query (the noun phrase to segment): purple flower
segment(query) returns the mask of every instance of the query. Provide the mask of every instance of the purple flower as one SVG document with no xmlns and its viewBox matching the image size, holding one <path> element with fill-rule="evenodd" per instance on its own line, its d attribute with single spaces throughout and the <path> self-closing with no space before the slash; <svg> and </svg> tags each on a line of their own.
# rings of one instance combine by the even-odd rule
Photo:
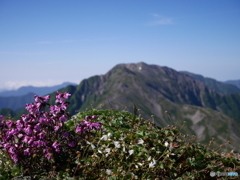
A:
<svg viewBox="0 0 240 180">
<path fill-rule="evenodd" d="M 63 122 L 67 121 L 67 119 L 65 115 L 63 115 L 58 119 Z"/>
<path fill-rule="evenodd" d="M 54 105 L 50 106 L 50 113 L 55 114 L 55 113 L 59 113 L 61 110 L 62 109 L 58 106 L 56 105 L 52 106 Z"/>
<path fill-rule="evenodd" d="M 46 123 L 46 124 L 50 122 L 51 121 L 47 118 L 42 118 L 42 116 L 39 120 L 39 122 L 40 124 L 45 123 Z"/>
<path fill-rule="evenodd" d="M 68 137 L 69 135 L 69 133 L 67 132 L 62 132 L 62 134 L 64 137 Z"/>
<path fill-rule="evenodd" d="M 63 110 L 66 110 L 67 108 L 67 103 L 63 103 L 61 106 L 62 111 Z"/>
<path fill-rule="evenodd" d="M 46 142 L 42 140 L 37 140 L 39 141 L 34 141 L 33 144 L 33 146 L 39 148 L 45 146 L 46 146 Z"/>
<path fill-rule="evenodd" d="M 35 102 L 41 101 L 39 102 L 45 102 L 49 100 L 50 98 L 50 96 L 49 95 L 41 97 L 37 95 L 34 96 Z"/>
<path fill-rule="evenodd" d="M 71 96 L 72 95 L 67 92 L 64 92 L 63 98 L 64 97 L 65 99 L 69 99 L 67 98 Z"/>
<path fill-rule="evenodd" d="M 52 157 L 53 155 L 53 154 L 49 152 L 44 155 L 49 161 Z"/>
<path fill-rule="evenodd" d="M 36 131 L 37 132 L 41 131 L 40 130 L 40 126 L 39 125 L 35 125 L 34 128 Z"/>
<path fill-rule="evenodd" d="M 29 111 L 31 113 L 38 111 L 38 107 L 34 104 L 26 104 L 26 105 L 25 109 Z"/>
<path fill-rule="evenodd" d="M 59 153 L 60 152 L 61 152 L 60 148 L 58 147 L 60 144 L 56 142 L 55 141 L 52 145 L 52 146 L 55 150 L 55 151 Z"/>
<path fill-rule="evenodd" d="M 12 154 L 14 155 L 11 155 L 12 160 L 16 163 L 18 160 L 18 156 L 16 154 Z"/>
<path fill-rule="evenodd" d="M 29 148 L 28 148 L 24 150 L 23 154 L 28 156 L 31 155 L 30 150 Z"/>
<path fill-rule="evenodd" d="M 13 127 L 15 123 L 13 121 L 9 120 L 6 122 L 6 124 L 8 128 L 12 128 Z"/>
<path fill-rule="evenodd" d="M 31 136 L 33 137 L 29 137 L 29 139 L 27 143 L 30 144 L 32 144 L 34 140 L 35 142 L 36 138 L 35 136 Z"/>
<path fill-rule="evenodd" d="M 62 104 L 66 102 L 65 100 L 61 99 L 57 99 L 56 98 L 55 103 L 59 103 Z"/>
<path fill-rule="evenodd" d="M 22 120 L 17 120 L 16 122 L 16 126 L 19 131 L 24 127 L 24 121 Z"/>
<path fill-rule="evenodd" d="M 29 117 L 27 115 L 23 114 L 22 116 L 21 114 L 21 118 L 23 121 L 27 121 L 25 120 Z"/>
<path fill-rule="evenodd" d="M 28 127 L 24 128 L 24 132 L 28 135 L 29 135 L 33 132 L 31 126 L 32 125 L 28 125 Z"/>
<path fill-rule="evenodd" d="M 81 132 L 83 131 L 83 127 L 79 126 L 81 127 L 77 127 L 75 130 L 76 133 Z"/>
<path fill-rule="evenodd" d="M 101 128 L 101 123 L 97 122 L 96 123 L 92 123 L 91 127 L 92 125 L 92 128 L 94 128 L 98 130 Z"/>
<path fill-rule="evenodd" d="M 60 128 L 60 126 L 54 126 L 54 131 L 58 131 Z"/>
<path fill-rule="evenodd" d="M 12 129 L 8 131 L 7 131 L 6 135 L 8 136 L 12 136 L 17 134 L 18 133 L 18 129 Z"/>
<path fill-rule="evenodd" d="M 46 136 L 44 132 L 43 134 L 42 132 L 38 134 L 39 138 L 42 139 Z"/>
<path fill-rule="evenodd" d="M 42 147 L 40 146 L 46 146 L 46 142 L 41 140 L 38 140 L 38 146 Z"/>
<path fill-rule="evenodd" d="M 55 141 L 52 145 L 52 146 L 55 150 L 59 145 L 59 143 Z"/>
<path fill-rule="evenodd" d="M 3 115 L 0 115 L 0 122 L 3 118 Z"/>
<path fill-rule="evenodd" d="M 22 141 L 22 142 L 27 143 L 28 143 L 28 142 L 30 138 L 29 136 L 24 136 L 23 140 Z"/>
<path fill-rule="evenodd" d="M 58 153 L 60 153 L 62 151 L 58 148 L 57 148 L 54 150 Z"/>
<path fill-rule="evenodd" d="M 11 146 L 8 150 L 9 153 L 14 154 L 16 150 L 17 149 L 13 146 Z"/>
<path fill-rule="evenodd" d="M 84 125 L 88 126 L 92 123 L 90 121 L 84 120 L 82 121 L 82 125 Z"/>
<path fill-rule="evenodd" d="M 85 120 L 87 120 L 91 119 L 91 116 L 87 116 L 86 115 Z"/>
<path fill-rule="evenodd" d="M 68 143 L 68 146 L 73 147 L 77 144 L 76 143 L 75 141 L 72 141 Z"/>
<path fill-rule="evenodd" d="M 67 92 L 62 93 L 58 92 L 56 92 L 56 99 L 63 99 L 61 98 L 69 99 L 67 98 L 71 96 L 72 95 Z"/>
<path fill-rule="evenodd" d="M 6 149 L 10 148 L 12 146 L 8 143 L 4 143 L 6 144 L 3 144 L 3 147 Z"/>
<path fill-rule="evenodd" d="M 97 115 L 93 115 L 92 117 L 91 115 L 91 119 L 97 119 Z"/>
<path fill-rule="evenodd" d="M 23 133 L 22 135 L 21 133 L 16 136 L 19 138 L 23 137 Z"/>
</svg>

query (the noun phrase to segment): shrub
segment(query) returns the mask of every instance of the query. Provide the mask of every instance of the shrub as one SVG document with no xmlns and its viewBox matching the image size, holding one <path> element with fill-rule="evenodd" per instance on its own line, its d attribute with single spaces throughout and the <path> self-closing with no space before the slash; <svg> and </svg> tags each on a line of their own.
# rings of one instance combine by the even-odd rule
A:
<svg viewBox="0 0 240 180">
<path fill-rule="evenodd" d="M 135 108 L 133 115 L 126 111 L 104 110 L 91 109 L 77 114 L 72 117 L 66 111 L 68 103 L 65 101 L 71 94 L 57 92 L 56 99 L 57 105 L 48 105 L 49 96 L 41 97 L 35 96 L 35 103 L 25 106 L 29 111 L 29 115 L 22 115 L 20 120 L 15 121 L 9 120 L 3 120 L 0 125 L 1 129 L 1 151 L 7 155 L 1 157 L 2 165 L 1 173 L 3 178 L 30 176 L 35 179 L 44 178 L 53 178 L 98 179 L 204 179 L 209 179 L 211 171 L 218 172 L 224 172 L 235 171 L 240 173 L 237 168 L 240 164 L 230 153 L 223 156 L 210 148 L 195 142 L 196 136 L 184 135 L 179 132 L 178 128 L 174 126 L 170 126 L 162 128 L 158 127 L 150 120 L 144 120 Z M 210 142 L 209 146 L 213 143 L 214 139 Z"/>
</svg>

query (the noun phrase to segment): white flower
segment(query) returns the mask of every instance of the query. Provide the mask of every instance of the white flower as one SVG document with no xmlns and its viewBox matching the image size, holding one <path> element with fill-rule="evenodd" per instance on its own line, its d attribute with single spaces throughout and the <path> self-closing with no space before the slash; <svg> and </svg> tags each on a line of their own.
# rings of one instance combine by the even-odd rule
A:
<svg viewBox="0 0 240 180">
<path fill-rule="evenodd" d="M 105 142 L 108 138 L 108 136 L 107 135 L 103 135 L 100 139 L 101 140 L 105 140 Z"/>
<path fill-rule="evenodd" d="M 134 152 L 134 150 L 129 150 L 129 154 L 132 155 Z"/>
<path fill-rule="evenodd" d="M 98 150 L 98 152 L 102 154 L 102 151 Z"/>
<path fill-rule="evenodd" d="M 138 144 L 143 144 L 145 142 L 141 139 L 139 139 L 138 142 Z"/>
<path fill-rule="evenodd" d="M 94 146 L 91 142 L 87 141 L 86 140 L 87 144 L 91 145 L 92 149 L 95 149 L 95 144 Z"/>
<path fill-rule="evenodd" d="M 169 144 L 170 143 L 166 142 L 163 144 L 167 147 Z"/>
<path fill-rule="evenodd" d="M 104 150 L 106 151 L 104 152 L 110 153 L 111 149 L 110 148 L 108 148 Z"/>
<path fill-rule="evenodd" d="M 115 147 L 120 148 L 120 143 L 118 141 L 114 141 L 114 143 Z"/>
<path fill-rule="evenodd" d="M 120 137 L 119 141 L 120 139 L 121 141 L 124 140 L 124 137 Z"/>
<path fill-rule="evenodd" d="M 91 144 L 92 149 L 95 149 L 95 145 Z"/>
<path fill-rule="evenodd" d="M 150 161 L 151 160 L 151 156 L 148 156 L 150 157 L 146 160 Z"/>
<path fill-rule="evenodd" d="M 141 166 L 144 164 L 142 163 L 136 163 Z"/>
<path fill-rule="evenodd" d="M 100 140 L 104 140 L 105 141 L 110 140 L 110 137 L 113 135 L 110 133 L 106 134 L 108 135 L 103 135 L 100 139 Z"/>
<path fill-rule="evenodd" d="M 107 158 L 110 153 L 111 149 L 109 148 L 105 149 L 105 152 L 107 152 L 105 156 L 106 156 Z"/>
<path fill-rule="evenodd" d="M 153 161 L 150 162 L 149 167 L 150 168 L 156 167 L 155 166 L 156 162 L 153 158 Z"/>
<path fill-rule="evenodd" d="M 113 173 L 112 172 L 110 169 L 106 169 L 106 173 L 109 175 Z"/>
</svg>

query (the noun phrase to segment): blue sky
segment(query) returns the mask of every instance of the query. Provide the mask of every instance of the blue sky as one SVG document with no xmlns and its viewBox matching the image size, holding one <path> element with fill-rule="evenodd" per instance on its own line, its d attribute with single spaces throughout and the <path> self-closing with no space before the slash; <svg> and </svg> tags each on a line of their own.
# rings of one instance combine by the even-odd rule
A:
<svg viewBox="0 0 240 180">
<path fill-rule="evenodd" d="M 27 0 L 0 0 L 0 89 L 11 89 L 26 85 L 43 86 L 55 85 L 67 81 L 78 83 L 84 79 L 96 75 L 106 74 L 111 68 L 120 63 L 131 63 L 144 62 L 172 68 L 178 71 L 184 70 L 222 81 L 240 79 L 240 0 L 114 0 L 43 0 L 39 1 Z"/>
</svg>

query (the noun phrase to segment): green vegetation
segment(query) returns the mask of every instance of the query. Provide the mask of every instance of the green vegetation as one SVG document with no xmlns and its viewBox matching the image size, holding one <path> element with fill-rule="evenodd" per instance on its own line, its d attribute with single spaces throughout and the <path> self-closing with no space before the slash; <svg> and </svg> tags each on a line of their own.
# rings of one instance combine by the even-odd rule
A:
<svg viewBox="0 0 240 180">
<path fill-rule="evenodd" d="M 181 127 L 170 125 L 161 128 L 156 126 L 152 121 L 154 121 L 154 115 L 151 120 L 144 120 L 141 115 L 141 111 L 134 108 L 134 114 L 124 111 L 90 109 L 76 114 L 69 120 L 65 122 L 66 127 L 74 133 L 74 125 L 81 123 L 86 116 L 97 115 L 98 119 L 92 119 L 91 122 L 100 122 L 103 129 L 91 131 L 81 142 L 81 148 L 75 150 L 75 152 L 71 151 L 68 159 L 57 167 L 53 164 L 47 172 L 39 168 L 37 171 L 31 171 L 26 168 L 24 169 L 16 165 L 6 156 L 4 151 L 1 152 L 0 179 L 10 179 L 14 177 L 22 179 L 29 176 L 33 179 L 106 179 L 112 180 L 123 179 L 176 179 L 180 180 L 189 179 L 210 179 L 210 171 L 219 172 L 238 172 L 240 175 L 240 167 L 239 158 L 231 152 L 223 154 L 219 153 L 221 149 L 231 142 L 227 142 L 214 149 L 211 147 L 214 142 L 213 138 L 209 143 L 209 145 L 205 146 L 196 142 L 197 137 L 180 133 L 180 130 L 188 125 L 183 121 Z M 224 179 L 224 177 L 216 177 L 212 179 Z M 234 177 L 230 179 L 237 179 L 240 177 Z"/>
</svg>

